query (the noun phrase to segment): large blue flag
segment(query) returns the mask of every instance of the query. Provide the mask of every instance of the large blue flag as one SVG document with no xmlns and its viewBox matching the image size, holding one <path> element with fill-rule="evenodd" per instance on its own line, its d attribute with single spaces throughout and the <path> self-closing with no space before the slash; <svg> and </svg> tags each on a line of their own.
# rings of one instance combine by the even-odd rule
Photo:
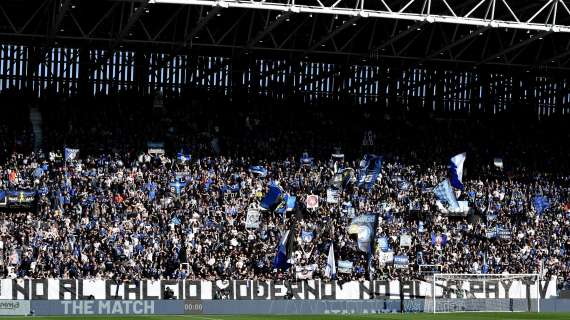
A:
<svg viewBox="0 0 570 320">
<path fill-rule="evenodd" d="M 462 182 L 463 172 L 463 168 L 466 157 L 466 153 L 461 153 L 451 158 L 449 167 L 451 176 L 451 185 L 457 189 L 464 190 L 464 186 Z"/>
<path fill-rule="evenodd" d="M 370 155 L 366 154 L 360 163 L 360 167 L 358 171 L 358 175 L 357 182 L 359 187 L 364 186 L 368 191 L 372 188 L 374 184 L 377 180 L 382 168 L 382 156 Z"/>
<path fill-rule="evenodd" d="M 277 252 L 273 261 L 273 267 L 279 269 L 287 269 L 289 266 L 287 262 L 287 244 L 290 231 L 288 229 L 282 236 L 279 243 L 277 250 Z"/>
<path fill-rule="evenodd" d="M 439 201 L 449 210 L 454 210 L 459 209 L 459 204 L 452 189 L 450 184 L 449 179 L 445 179 L 435 187 L 434 186 L 433 191 Z"/>
<path fill-rule="evenodd" d="M 276 185 L 270 185 L 269 190 L 265 196 L 262 200 L 260 205 L 263 209 L 267 210 L 271 210 L 275 209 L 278 204 L 281 203 L 283 197 L 283 193 L 284 193 L 282 188 Z"/>
</svg>

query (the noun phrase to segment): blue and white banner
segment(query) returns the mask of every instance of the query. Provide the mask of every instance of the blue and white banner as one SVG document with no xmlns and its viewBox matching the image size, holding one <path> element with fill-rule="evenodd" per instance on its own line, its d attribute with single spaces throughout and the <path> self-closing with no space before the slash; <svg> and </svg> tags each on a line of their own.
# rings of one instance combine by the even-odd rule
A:
<svg viewBox="0 0 570 320">
<path fill-rule="evenodd" d="M 150 154 L 164 154 L 165 152 L 165 146 L 164 142 L 147 142 L 148 152 Z"/>
<path fill-rule="evenodd" d="M 64 157 L 65 161 L 74 160 L 76 159 L 79 152 L 79 149 L 65 148 L 64 149 Z"/>
<path fill-rule="evenodd" d="M 316 264 L 309 264 L 311 265 L 299 266 L 295 266 L 295 270 L 296 278 L 299 280 L 305 280 L 312 279 L 314 271 L 318 268 Z"/>
<path fill-rule="evenodd" d="M 191 160 L 191 156 L 190 154 L 186 154 L 182 152 L 178 152 L 177 155 L 177 159 L 182 162 L 190 161 Z"/>
<path fill-rule="evenodd" d="M 344 260 L 339 260 L 338 263 L 338 272 L 341 273 L 352 273 L 353 266 L 353 262 Z"/>
<path fill-rule="evenodd" d="M 301 165 L 305 165 L 310 166 L 313 164 L 313 157 L 310 157 L 308 153 L 306 152 L 304 153 L 303 153 L 300 159 L 300 161 Z"/>
<path fill-rule="evenodd" d="M 496 239 L 507 240 L 511 239 L 512 235 L 512 232 L 501 224 L 497 224 L 494 228 L 488 229 L 486 234 L 487 238 Z"/>
<path fill-rule="evenodd" d="M 36 191 L 24 190 L 11 190 L 6 192 L 5 197 L 6 207 L 31 207 L 36 201 Z"/>
<path fill-rule="evenodd" d="M 498 238 L 503 240 L 507 240 L 511 239 L 512 235 L 512 234 L 511 230 L 502 225 L 497 225 L 496 228 L 496 234 Z"/>
<path fill-rule="evenodd" d="M 376 219 L 376 215 L 372 214 L 365 214 L 352 219 L 351 223 L 348 229 L 348 233 L 357 235 L 358 246 L 361 251 L 366 252 L 371 252 L 371 242 L 374 237 L 375 230 L 374 229 Z"/>
<path fill-rule="evenodd" d="M 423 221 L 419 221 L 418 224 L 418 232 L 421 233 L 425 232 L 424 226 L 424 222 Z"/>
<path fill-rule="evenodd" d="M 259 175 L 261 177 L 266 177 L 268 173 L 268 170 L 263 166 L 258 165 L 254 165 L 249 167 L 249 172 Z"/>
<path fill-rule="evenodd" d="M 350 168 L 347 168 L 343 169 L 339 169 L 337 172 L 332 178 L 330 182 L 330 186 L 335 189 L 342 190 L 343 190 L 347 187 L 352 183 L 356 181 L 354 169 Z"/>
<path fill-rule="evenodd" d="M 389 245 L 388 238 L 386 237 L 381 237 L 377 239 L 377 241 L 378 247 L 382 250 L 380 251 L 386 252 L 390 250 Z"/>
<path fill-rule="evenodd" d="M 398 269 L 404 269 L 409 267 L 409 257 L 406 255 L 399 255 L 394 257 L 394 267 Z"/>
<path fill-rule="evenodd" d="M 359 187 L 364 187 L 369 191 L 373 186 L 377 180 L 380 174 L 382 166 L 382 157 L 374 155 L 368 155 L 368 154 L 364 156 L 363 160 L 361 160 L 360 165 L 358 172 L 358 176 L 357 181 Z"/>
<path fill-rule="evenodd" d="M 293 210 L 295 208 L 296 204 L 296 196 L 294 196 L 288 195 L 286 201 L 286 211 L 289 212 Z"/>
<path fill-rule="evenodd" d="M 311 242 L 314 238 L 314 230 L 302 230 L 301 233 L 301 238 L 303 242 Z"/>
<path fill-rule="evenodd" d="M 181 180 L 182 179 L 177 179 L 173 181 L 170 184 L 171 189 L 178 195 L 181 193 L 182 189 L 186 187 L 187 183 L 186 182 Z"/>
<path fill-rule="evenodd" d="M 437 198 L 447 210 L 459 210 L 459 203 L 458 203 L 454 193 L 450 184 L 449 179 L 446 179 L 441 182 L 435 187 L 434 186 L 433 191 Z"/>
<path fill-rule="evenodd" d="M 451 185 L 457 189 L 464 190 L 464 186 L 462 181 L 464 164 L 466 157 L 466 153 L 461 153 L 451 158 L 449 167 L 451 176 Z"/>
</svg>

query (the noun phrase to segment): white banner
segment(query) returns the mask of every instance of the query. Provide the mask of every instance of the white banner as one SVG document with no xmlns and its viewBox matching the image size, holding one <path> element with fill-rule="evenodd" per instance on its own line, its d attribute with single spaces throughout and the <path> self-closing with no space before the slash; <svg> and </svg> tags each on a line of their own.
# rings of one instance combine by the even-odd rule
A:
<svg viewBox="0 0 570 320">
<path fill-rule="evenodd" d="M 67 280 L 45 279 L 0 279 L 0 300 L 86 300 L 90 299 L 101 300 L 146 300 L 163 299 L 166 288 L 170 288 L 174 294 L 174 299 L 199 300 L 212 300 L 214 295 L 224 290 L 232 300 L 252 300 L 257 299 L 266 300 L 283 299 L 289 291 L 293 295 L 293 299 L 331 299 L 335 300 L 356 299 L 370 299 L 378 294 L 385 295 L 392 299 L 399 299 L 401 287 L 404 291 L 405 298 L 418 298 L 431 295 L 432 283 L 416 281 L 390 281 L 386 280 L 368 281 L 354 281 L 343 283 L 341 287 L 337 282 L 321 281 L 322 280 L 284 281 L 230 280 L 222 281 L 163 280 L 159 281 L 144 280 L 118 284 L 110 280 Z M 507 279 L 497 280 L 487 280 L 437 281 L 436 296 L 456 298 L 460 291 L 469 291 L 474 298 L 500 298 L 525 299 L 529 293 L 531 298 L 536 298 L 539 292 L 542 299 L 557 298 L 556 277 L 539 282 Z M 299 271 L 300 279 L 312 276 L 316 267 L 313 265 Z"/>
<path fill-rule="evenodd" d="M 327 189 L 327 203 L 332 204 L 338 204 L 340 200 L 339 194 L 339 190 Z"/>
<path fill-rule="evenodd" d="M 385 252 L 380 251 L 379 254 L 379 262 L 380 266 L 384 266 L 387 264 L 393 264 L 394 260 L 394 252 L 391 251 Z"/>
<path fill-rule="evenodd" d="M 248 208 L 245 224 L 246 228 L 251 229 L 255 229 L 259 228 L 260 220 L 260 210 L 252 208 L 250 208 L 249 210 Z"/>
<path fill-rule="evenodd" d="M 339 273 L 352 273 L 353 266 L 353 262 L 341 260 L 337 261 L 337 269 Z"/>
<path fill-rule="evenodd" d="M 412 243 L 412 239 L 410 235 L 406 234 L 402 234 L 401 236 L 400 234 L 400 246 L 403 247 L 411 247 Z"/>
<path fill-rule="evenodd" d="M 310 265 L 302 266 L 296 266 L 295 268 L 296 274 L 296 278 L 300 280 L 312 279 L 314 271 L 317 269 L 317 266 L 314 264 Z"/>
</svg>

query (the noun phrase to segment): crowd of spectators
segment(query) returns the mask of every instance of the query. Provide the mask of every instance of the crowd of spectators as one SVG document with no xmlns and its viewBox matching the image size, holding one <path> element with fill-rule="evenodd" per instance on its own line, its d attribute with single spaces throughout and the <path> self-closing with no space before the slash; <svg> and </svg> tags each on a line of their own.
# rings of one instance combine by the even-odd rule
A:
<svg viewBox="0 0 570 320">
<path fill-rule="evenodd" d="M 45 150 L 27 151 L 5 141 L 0 169 L 0 190 L 37 190 L 37 203 L 32 207 L 0 210 L 0 272 L 2 277 L 152 279 L 296 279 L 296 268 L 274 269 L 273 261 L 283 232 L 292 229 L 295 242 L 291 262 L 296 266 L 311 266 L 311 278 L 323 278 L 330 244 L 334 246 L 336 259 L 354 263 L 350 273 L 337 273 L 338 280 L 421 278 L 424 265 L 446 273 L 538 273 L 559 278 L 561 285 L 570 280 L 570 173 L 567 169 L 569 131 L 545 121 L 527 124 L 498 120 L 441 119 L 432 115 L 408 116 L 365 108 L 313 107 L 255 106 L 239 111 L 218 107 L 228 102 L 178 99 L 164 101 L 164 107 L 154 107 L 153 99 L 137 98 L 126 93 L 118 97 L 103 96 L 89 99 L 71 98 L 39 102 L 44 116 Z M 458 195 L 472 207 L 469 215 L 460 218 L 441 213 L 431 189 L 447 176 L 449 158 L 458 152 L 467 152 L 464 178 L 465 190 Z M 336 167 L 357 168 L 364 153 L 382 154 L 384 159 L 380 178 L 370 191 L 352 184 L 344 189 L 337 204 L 327 203 L 327 192 Z M 397 268 L 392 264 L 380 264 L 377 244 L 370 255 L 358 249 L 357 238 L 347 232 L 353 217 L 370 212 L 377 215 L 375 238 L 386 237 L 393 254 L 409 256 L 409 268 Z M 270 184 L 278 184 L 286 193 L 296 196 L 300 204 L 311 194 L 320 196 L 317 210 L 296 209 L 283 215 L 262 210 L 259 228 L 246 229 L 247 208 L 258 207 Z M 148 141 L 165 141 L 166 155 L 150 155 L 145 148 Z M 79 148 L 78 158 L 64 161 L 63 147 Z M 548 207 L 538 211 L 532 203 L 536 196 L 548 198 Z M 487 236 L 498 224 L 510 234 L 505 238 Z M 252 164 L 266 167 L 267 177 L 249 171 Z M 447 244 L 432 244 L 432 235 L 447 235 Z M 299 162 L 302 151 L 314 157 L 312 165 Z M 411 246 L 400 247 L 400 235 L 411 235 Z M 177 157 L 178 150 L 188 151 L 192 159 L 184 162 Z M 504 169 L 492 165 L 494 156 L 504 159 Z M 334 163 L 331 153 L 344 153 L 345 160 Z M 303 232 L 312 232 L 313 240 L 302 239 Z"/>
</svg>

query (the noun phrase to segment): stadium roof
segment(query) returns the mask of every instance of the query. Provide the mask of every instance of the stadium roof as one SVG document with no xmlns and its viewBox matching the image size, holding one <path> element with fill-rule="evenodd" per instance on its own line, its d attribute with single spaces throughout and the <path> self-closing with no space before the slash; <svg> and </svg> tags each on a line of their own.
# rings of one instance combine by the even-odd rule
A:
<svg viewBox="0 0 570 320">
<path fill-rule="evenodd" d="M 235 57 L 244 54 L 292 59 L 340 60 L 363 61 L 377 59 L 415 64 L 443 64 L 469 68 L 484 66 L 518 67 L 528 69 L 566 70 L 570 61 L 570 5 L 561 0 L 282 0 L 247 1 L 175 0 L 1 0 L 0 5 L 0 38 L 5 42 L 45 46 L 99 47 L 114 50 L 121 48 L 142 48 L 146 50 L 167 52 L 173 55 L 190 52 Z"/>
</svg>

